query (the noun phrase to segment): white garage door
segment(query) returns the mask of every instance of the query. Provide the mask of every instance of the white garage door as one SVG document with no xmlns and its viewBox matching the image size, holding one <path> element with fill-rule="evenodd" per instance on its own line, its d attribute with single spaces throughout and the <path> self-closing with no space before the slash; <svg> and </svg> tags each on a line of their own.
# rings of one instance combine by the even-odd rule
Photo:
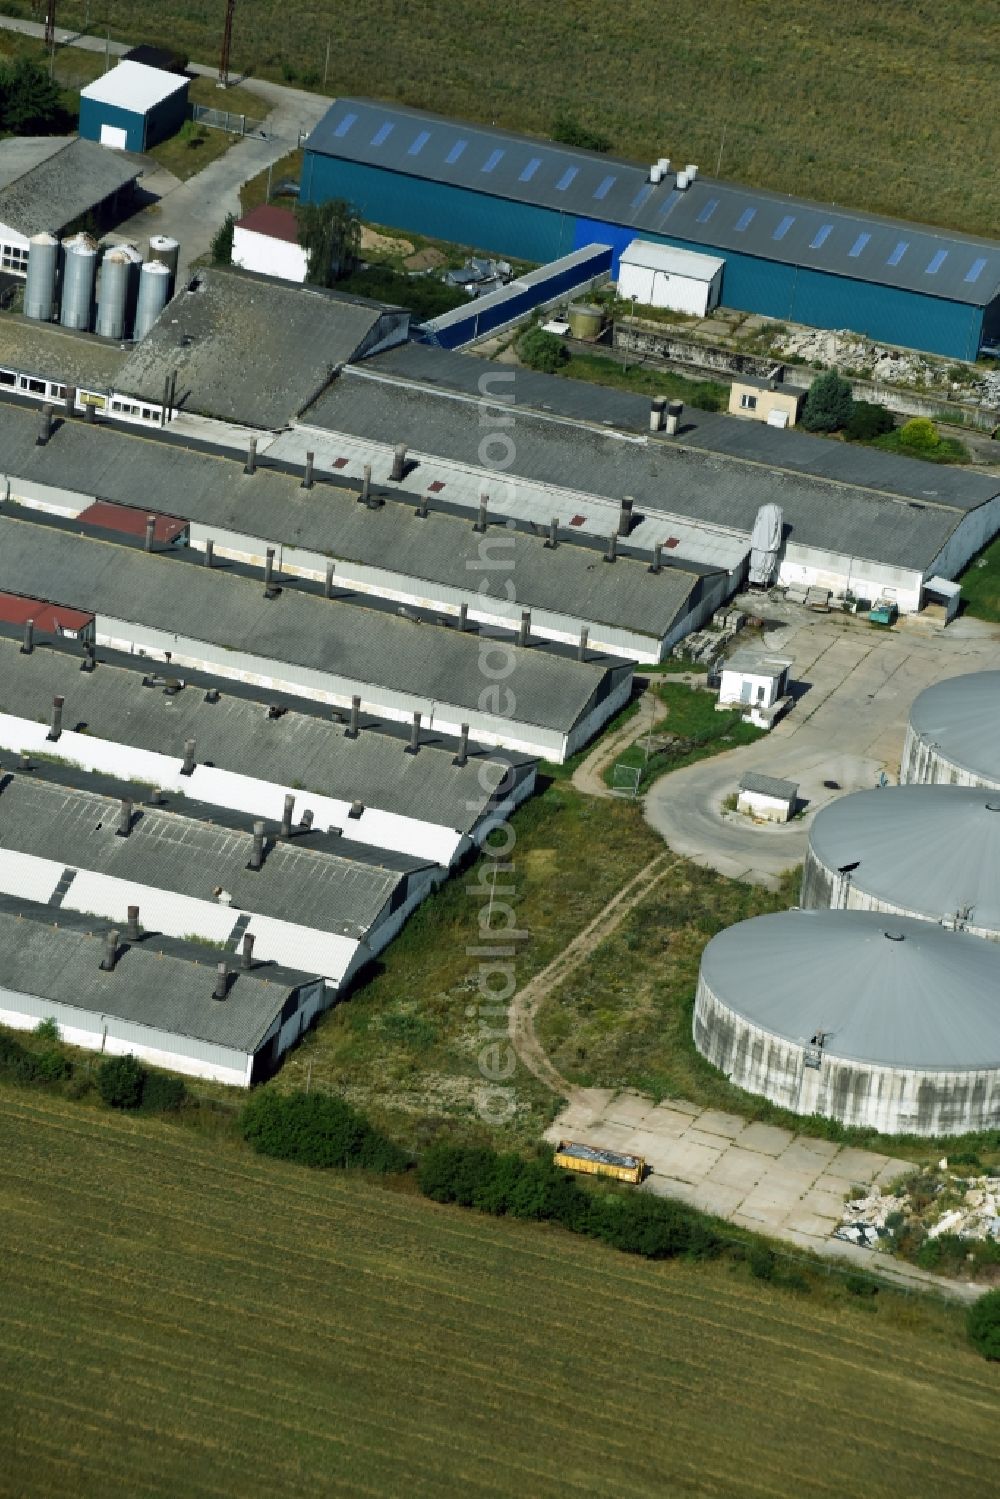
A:
<svg viewBox="0 0 1000 1499">
<path fill-rule="evenodd" d="M 127 148 L 127 134 L 125 129 L 107 124 L 102 124 L 100 142 L 104 146 L 122 149 Z"/>
</svg>

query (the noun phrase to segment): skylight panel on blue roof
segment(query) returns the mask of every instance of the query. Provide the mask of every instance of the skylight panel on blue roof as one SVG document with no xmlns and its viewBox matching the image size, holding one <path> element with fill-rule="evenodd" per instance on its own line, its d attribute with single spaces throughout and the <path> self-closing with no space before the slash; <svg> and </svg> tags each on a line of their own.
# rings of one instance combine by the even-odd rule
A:
<svg viewBox="0 0 1000 1499">
<path fill-rule="evenodd" d="M 487 173 L 492 172 L 498 164 L 505 153 L 503 149 L 496 149 L 492 151 L 481 169 L 482 172 Z"/>
<path fill-rule="evenodd" d="M 598 200 L 603 200 L 617 179 L 616 174 L 612 174 L 604 178 L 593 194 L 594 198 Z"/>
<path fill-rule="evenodd" d="M 533 177 L 542 163 L 542 158 L 534 157 L 528 163 L 521 172 L 518 180 L 521 182 L 529 182 Z"/>
<path fill-rule="evenodd" d="M 987 258 L 980 258 L 975 260 L 972 266 L 963 279 L 967 283 L 973 283 L 976 281 L 987 264 Z"/>
<path fill-rule="evenodd" d="M 773 233 L 772 238 L 777 241 L 783 239 L 792 225 L 795 221 L 795 215 L 786 215 L 782 219 Z"/>
<path fill-rule="evenodd" d="M 430 138 L 430 132 L 425 130 L 420 132 L 408 148 L 407 154 L 416 157 Z"/>
<path fill-rule="evenodd" d="M 898 266 L 909 246 L 909 241 L 899 241 L 888 258 L 887 264 L 893 267 Z"/>
<path fill-rule="evenodd" d="M 558 180 L 555 186 L 557 190 L 564 191 L 568 188 L 578 173 L 578 168 L 574 167 L 568 167 Z"/>
<path fill-rule="evenodd" d="M 467 144 L 467 140 L 461 139 L 451 149 L 446 158 L 446 164 L 455 164 L 466 148 Z"/>
<path fill-rule="evenodd" d="M 718 205 L 719 199 L 710 199 L 703 207 L 698 214 L 696 221 L 699 223 L 706 223 L 710 220 Z"/>
<path fill-rule="evenodd" d="M 333 133 L 336 138 L 343 138 L 356 122 L 358 117 L 356 113 L 347 113 L 337 126 Z"/>
<path fill-rule="evenodd" d="M 371 140 L 371 145 L 376 147 L 381 145 L 387 138 L 393 129 L 393 124 L 389 122 L 384 122 L 379 128 Z"/>
<path fill-rule="evenodd" d="M 832 223 L 825 223 L 819 229 L 810 242 L 810 248 L 817 249 L 821 248 L 831 233 L 834 227 Z"/>
<path fill-rule="evenodd" d="M 742 231 L 746 229 L 752 221 L 756 214 L 757 210 L 753 207 L 749 207 L 742 212 L 734 227 L 738 231 Z"/>
<path fill-rule="evenodd" d="M 641 188 L 632 201 L 630 205 L 632 209 L 637 210 L 643 206 L 653 191 L 654 184 L 647 182 Z"/>
<path fill-rule="evenodd" d="M 936 274 L 947 257 L 948 252 L 945 250 L 938 250 L 934 255 L 926 268 L 926 274 Z"/>
<path fill-rule="evenodd" d="M 848 254 L 850 258 L 858 258 L 871 238 L 871 233 L 864 232 L 858 235 Z"/>
</svg>

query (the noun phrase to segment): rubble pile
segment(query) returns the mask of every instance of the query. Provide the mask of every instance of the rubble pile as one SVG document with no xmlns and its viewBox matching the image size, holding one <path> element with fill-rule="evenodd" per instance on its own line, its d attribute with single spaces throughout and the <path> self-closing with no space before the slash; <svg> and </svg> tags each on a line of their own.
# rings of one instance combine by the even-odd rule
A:
<svg viewBox="0 0 1000 1499">
<path fill-rule="evenodd" d="M 721 609 L 713 615 L 711 628 L 693 632 L 672 648 L 672 656 L 679 660 L 687 660 L 709 666 L 722 654 L 725 648 L 748 623 L 748 616 L 740 609 Z"/>
<path fill-rule="evenodd" d="M 878 1247 L 880 1241 L 891 1241 L 892 1229 L 886 1224 L 890 1215 L 897 1213 L 905 1215 L 910 1204 L 909 1197 L 905 1194 L 883 1193 L 876 1184 L 866 1196 L 847 1201 L 844 1205 L 841 1224 L 834 1232 L 834 1237 L 845 1241 L 872 1248 Z"/>
<path fill-rule="evenodd" d="M 919 1223 L 930 1240 L 949 1234 L 970 1242 L 988 1240 L 1000 1243 L 1000 1176 L 986 1174 L 970 1177 L 949 1173 L 946 1162 L 942 1162 L 940 1178 L 936 1184 L 930 1204 L 917 1213 L 908 1192 L 884 1193 L 875 1185 L 864 1195 L 844 1203 L 841 1225 L 833 1232 L 835 1238 L 872 1248 L 891 1248 L 895 1229 Z M 890 1226 L 888 1220 L 898 1214 Z"/>
<path fill-rule="evenodd" d="M 873 382 L 940 393 L 942 397 L 993 407 L 1000 407 L 1000 371 L 938 359 L 915 352 L 880 345 L 850 330 L 827 330 L 802 327 L 791 327 L 775 336 L 772 345 L 774 353 L 798 357 L 810 364 L 821 364 Z M 956 371 L 962 371 L 961 379 L 954 379 Z"/>
</svg>

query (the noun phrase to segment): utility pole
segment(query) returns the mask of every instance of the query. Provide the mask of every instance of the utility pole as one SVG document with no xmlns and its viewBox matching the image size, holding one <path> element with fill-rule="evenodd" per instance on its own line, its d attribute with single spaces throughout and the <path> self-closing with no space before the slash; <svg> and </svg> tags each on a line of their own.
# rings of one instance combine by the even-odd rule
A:
<svg viewBox="0 0 1000 1499">
<path fill-rule="evenodd" d="M 55 21 L 57 0 L 46 0 L 46 11 L 44 41 L 45 46 L 50 52 L 54 50 L 55 40 Z"/>
<path fill-rule="evenodd" d="M 325 90 L 327 83 L 331 49 L 331 39 L 328 38 L 323 78 L 323 89 Z"/>
<path fill-rule="evenodd" d="M 235 0 L 227 0 L 226 13 L 220 59 L 218 79 L 218 85 L 224 88 L 229 86 L 229 73 L 233 18 L 235 6 Z"/>
</svg>

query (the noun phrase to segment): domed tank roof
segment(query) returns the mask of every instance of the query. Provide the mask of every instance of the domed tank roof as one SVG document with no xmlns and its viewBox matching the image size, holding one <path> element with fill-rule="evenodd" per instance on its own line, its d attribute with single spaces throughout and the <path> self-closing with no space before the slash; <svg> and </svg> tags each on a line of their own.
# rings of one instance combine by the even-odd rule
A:
<svg viewBox="0 0 1000 1499">
<path fill-rule="evenodd" d="M 717 1001 L 749 1023 L 794 1044 L 808 1044 L 815 1033 L 824 1032 L 824 1054 L 849 1061 L 902 1069 L 939 1070 L 985 1069 L 1000 1066 L 1000 948 L 984 940 L 910 918 L 855 911 L 790 911 L 758 917 L 735 925 L 712 938 L 702 956 L 701 977 Z"/>
<path fill-rule="evenodd" d="M 904 785 L 843 796 L 817 813 L 809 835 L 810 850 L 824 867 L 836 873 L 851 865 L 850 882 L 875 899 L 935 921 L 951 918 L 959 910 L 971 907 L 969 921 L 974 927 L 1000 930 L 1000 792 L 981 788 L 943 785 Z"/>
<path fill-rule="evenodd" d="M 918 695 L 911 708 L 909 721 L 912 728 L 922 739 L 935 743 L 945 760 L 974 774 L 1000 781 L 1000 671 L 983 671 L 952 678 L 934 685 Z"/>
</svg>

